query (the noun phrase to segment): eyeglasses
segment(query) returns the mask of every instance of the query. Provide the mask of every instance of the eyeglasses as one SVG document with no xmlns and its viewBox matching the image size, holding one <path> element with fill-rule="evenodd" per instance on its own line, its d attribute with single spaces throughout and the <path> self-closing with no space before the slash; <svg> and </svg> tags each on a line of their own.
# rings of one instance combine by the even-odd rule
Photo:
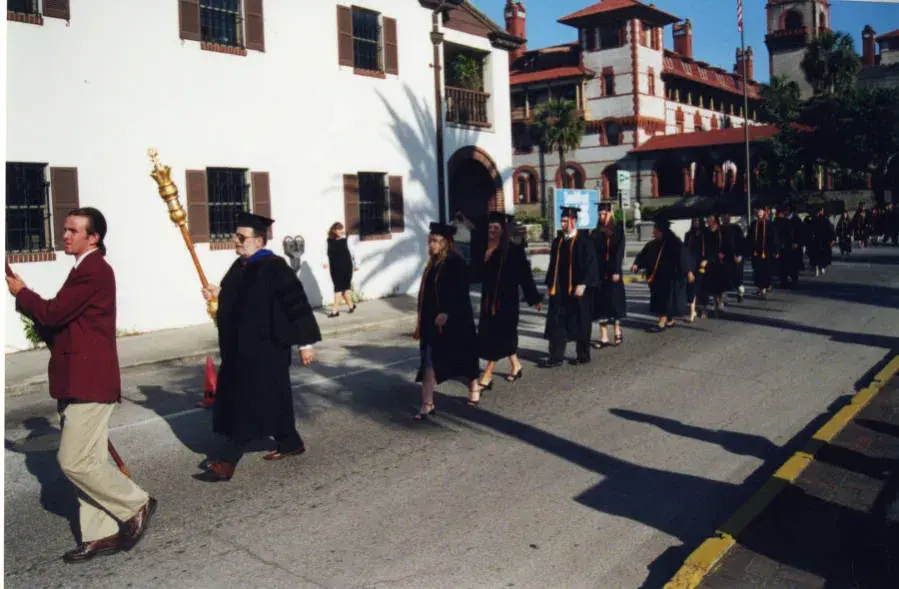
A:
<svg viewBox="0 0 899 589">
<path fill-rule="evenodd" d="M 240 233 L 236 233 L 235 236 L 239 243 L 242 244 L 248 239 L 252 239 L 258 237 L 254 235 L 245 235 Z"/>
</svg>

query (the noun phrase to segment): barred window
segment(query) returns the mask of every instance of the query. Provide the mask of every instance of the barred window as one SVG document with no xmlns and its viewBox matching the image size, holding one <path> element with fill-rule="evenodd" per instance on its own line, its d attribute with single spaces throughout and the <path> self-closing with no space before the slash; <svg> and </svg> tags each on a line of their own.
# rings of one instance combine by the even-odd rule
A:
<svg viewBox="0 0 899 589">
<path fill-rule="evenodd" d="M 238 212 L 249 212 L 249 188 L 246 169 L 220 168 L 208 168 L 206 172 L 210 225 L 210 236 L 212 240 L 228 240 L 233 236 L 235 227 L 235 218 Z"/>
<path fill-rule="evenodd" d="M 206 42 L 236 47 L 243 47 L 244 43 L 241 10 L 241 0 L 201 0 L 200 4 L 201 30 L 201 39 Z"/>
<path fill-rule="evenodd" d="M 352 28 L 354 51 L 354 66 L 359 69 L 378 72 L 382 72 L 381 53 L 381 27 L 379 21 L 379 13 L 356 7 L 352 7 Z"/>
<path fill-rule="evenodd" d="M 8 11 L 25 14 L 32 14 L 36 15 L 40 14 L 39 4 L 39 0 L 8 0 Z"/>
<path fill-rule="evenodd" d="M 6 253 L 47 251 L 51 249 L 49 199 L 49 183 L 46 176 L 47 163 L 19 163 L 7 162 L 6 168 Z"/>
<path fill-rule="evenodd" d="M 380 235 L 390 233 L 390 211 L 389 194 L 386 181 L 386 173 L 359 172 L 358 177 L 359 211 L 360 221 L 360 236 L 373 235 Z"/>
</svg>

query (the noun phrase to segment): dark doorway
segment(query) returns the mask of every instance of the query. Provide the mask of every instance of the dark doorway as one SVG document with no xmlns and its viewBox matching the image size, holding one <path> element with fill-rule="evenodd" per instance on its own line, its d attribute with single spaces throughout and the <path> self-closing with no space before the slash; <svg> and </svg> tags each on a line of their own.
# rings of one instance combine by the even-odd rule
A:
<svg viewBox="0 0 899 589">
<path fill-rule="evenodd" d="M 451 167 L 449 178 L 449 202 L 451 218 L 459 211 L 463 214 L 475 225 L 471 233 L 470 267 L 473 277 L 479 274 L 486 248 L 486 215 L 495 201 L 497 188 L 492 174 L 484 164 L 475 159 L 463 159 Z"/>
</svg>

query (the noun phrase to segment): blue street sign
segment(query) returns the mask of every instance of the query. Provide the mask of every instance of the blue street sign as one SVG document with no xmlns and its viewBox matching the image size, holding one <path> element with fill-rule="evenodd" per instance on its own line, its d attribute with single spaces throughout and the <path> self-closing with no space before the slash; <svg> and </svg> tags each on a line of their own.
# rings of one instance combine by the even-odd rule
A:
<svg viewBox="0 0 899 589">
<path fill-rule="evenodd" d="M 554 224 L 556 231 L 561 230 L 561 210 L 562 206 L 579 208 L 578 229 L 594 229 L 598 223 L 598 205 L 600 200 L 599 191 L 588 189 L 555 189 L 555 197 Z"/>
</svg>

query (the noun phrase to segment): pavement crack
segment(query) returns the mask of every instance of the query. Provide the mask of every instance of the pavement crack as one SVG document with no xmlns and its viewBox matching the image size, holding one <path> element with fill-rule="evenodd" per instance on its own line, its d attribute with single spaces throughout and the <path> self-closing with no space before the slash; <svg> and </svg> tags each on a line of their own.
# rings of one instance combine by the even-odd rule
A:
<svg viewBox="0 0 899 589">
<path fill-rule="evenodd" d="M 223 537 L 218 535 L 220 539 L 234 547 L 235 550 L 244 553 L 253 559 L 268 566 L 275 568 L 292 577 L 320 589 L 328 589 L 327 587 L 311 579 L 288 569 L 279 563 L 272 560 L 269 560 L 258 554 L 249 548 Z"/>
</svg>

